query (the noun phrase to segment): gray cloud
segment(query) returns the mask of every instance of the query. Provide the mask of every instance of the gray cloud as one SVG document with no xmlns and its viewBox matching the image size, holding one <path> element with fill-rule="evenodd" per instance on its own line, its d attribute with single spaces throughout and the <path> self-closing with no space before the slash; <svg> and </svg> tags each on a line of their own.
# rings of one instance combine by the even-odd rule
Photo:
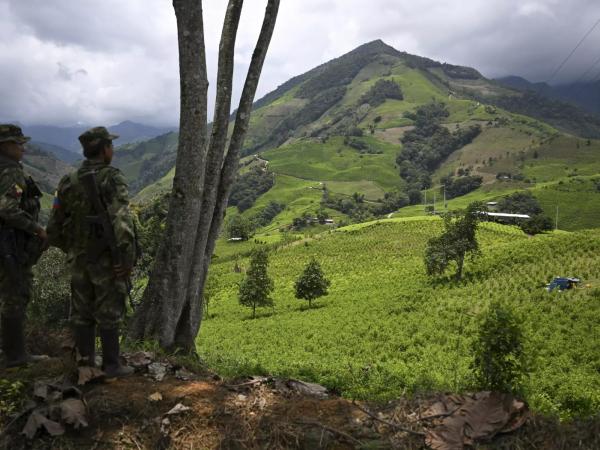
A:
<svg viewBox="0 0 600 450">
<path fill-rule="evenodd" d="M 127 119 L 159 124 L 176 124 L 179 112 L 178 99 L 179 89 L 175 19 L 170 2 L 166 0 L 77 0 L 0 0 L 0 120 L 15 120 L 29 124 L 40 123 L 64 125 L 80 122 L 89 124 L 112 123 Z M 460 2 L 445 0 L 370 0 L 284 0 L 257 94 L 258 98 L 288 79 L 371 40 L 381 39 L 398 49 L 447 62 L 475 67 L 488 77 L 517 74 L 534 81 L 544 81 L 600 16 L 600 3 L 594 0 L 467 0 Z M 239 96 L 267 0 L 247 0 L 238 35 L 234 95 Z M 225 0 L 204 0 L 204 6 L 209 79 L 214 83 L 218 43 L 225 6 Z M 553 81 L 564 82 L 579 78 L 600 55 L 600 29 L 599 25 Z M 587 76 L 600 76 L 600 65 Z"/>
</svg>

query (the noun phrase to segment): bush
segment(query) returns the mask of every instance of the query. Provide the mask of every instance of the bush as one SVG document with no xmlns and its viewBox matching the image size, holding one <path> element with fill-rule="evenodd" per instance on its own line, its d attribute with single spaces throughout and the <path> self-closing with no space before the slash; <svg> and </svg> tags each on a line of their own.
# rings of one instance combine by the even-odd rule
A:
<svg viewBox="0 0 600 450">
<path fill-rule="evenodd" d="M 295 282 L 295 298 L 308 300 L 309 304 L 309 309 L 312 305 L 312 300 L 328 294 L 328 288 L 330 285 L 330 281 L 325 277 L 320 265 L 313 257 L 305 268 L 303 272 Z"/>
<path fill-rule="evenodd" d="M 526 375 L 525 355 L 523 346 L 522 323 L 508 307 L 498 302 L 493 302 L 482 315 L 477 337 L 473 344 L 474 360 L 472 366 L 473 374 L 478 388 L 480 389 L 511 393 L 519 391 L 522 382 Z"/>
<path fill-rule="evenodd" d="M 521 225 L 521 229 L 526 233 L 532 235 L 538 234 L 547 231 L 552 230 L 554 225 L 551 219 L 547 216 L 543 214 L 538 214 L 525 221 Z"/>
<path fill-rule="evenodd" d="M 274 184 L 274 178 L 273 174 L 263 167 L 257 166 L 247 172 L 239 176 L 232 188 L 228 202 L 228 206 L 237 206 L 240 213 L 250 208 L 258 197 L 269 190 Z"/>
<path fill-rule="evenodd" d="M 236 214 L 230 218 L 227 222 L 226 226 L 226 230 L 227 236 L 231 239 L 235 239 L 239 238 L 243 241 L 247 241 L 251 236 L 254 230 L 251 222 L 243 216 Z"/>
<path fill-rule="evenodd" d="M 31 301 L 28 310 L 28 322 L 46 327 L 60 327 L 67 323 L 71 296 L 70 281 L 70 275 L 65 255 L 58 248 L 51 248 L 44 253 L 34 268 L 34 278 Z"/>
<path fill-rule="evenodd" d="M 380 79 L 359 99 L 359 104 L 363 104 L 367 103 L 372 107 L 376 107 L 384 103 L 388 99 L 403 100 L 403 94 L 398 84 L 393 80 Z"/>
<path fill-rule="evenodd" d="M 274 289 L 274 282 L 268 275 L 268 248 L 258 247 L 252 250 L 251 257 L 250 266 L 239 288 L 239 302 L 244 306 L 253 308 L 253 318 L 255 317 L 256 307 L 267 306 L 273 306 L 273 299 L 269 296 Z"/>
</svg>

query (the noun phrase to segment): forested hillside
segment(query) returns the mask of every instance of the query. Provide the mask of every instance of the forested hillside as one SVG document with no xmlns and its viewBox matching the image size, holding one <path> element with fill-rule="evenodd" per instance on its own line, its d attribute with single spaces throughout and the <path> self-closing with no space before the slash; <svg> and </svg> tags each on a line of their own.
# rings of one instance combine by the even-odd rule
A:
<svg viewBox="0 0 600 450">
<path fill-rule="evenodd" d="M 244 172 L 260 164 L 272 174 L 273 184 L 251 196 L 245 196 L 243 208 L 230 210 L 230 214 L 241 213 L 251 221 L 272 201 L 286 206 L 269 224 L 262 223 L 255 231 L 259 234 L 285 230 L 307 221 L 301 217 L 326 215 L 338 223 L 366 220 L 400 211 L 400 215 L 425 214 L 427 209 L 444 209 L 443 199 L 445 194 L 451 208 L 465 195 L 491 201 L 518 190 L 527 189 L 539 196 L 545 214 L 554 217 L 557 205 L 564 215 L 560 223 L 568 229 L 595 226 L 600 207 L 592 206 L 586 220 L 575 221 L 570 217 L 568 196 L 540 183 L 563 183 L 577 175 L 594 176 L 600 173 L 595 162 L 600 146 L 598 141 L 584 136 L 594 136 L 600 128 L 598 119 L 572 106 L 534 94 L 511 89 L 486 79 L 474 69 L 446 64 L 398 51 L 380 41 L 374 41 L 292 79 L 255 103 L 240 170 Z M 134 192 L 140 192 L 135 202 L 148 203 L 170 191 L 177 136 L 173 133 L 143 143 L 121 147 L 117 153 L 116 163 L 124 170 Z M 581 191 L 582 199 L 594 195 Z M 305 233 L 319 228 L 305 227 Z"/>
</svg>

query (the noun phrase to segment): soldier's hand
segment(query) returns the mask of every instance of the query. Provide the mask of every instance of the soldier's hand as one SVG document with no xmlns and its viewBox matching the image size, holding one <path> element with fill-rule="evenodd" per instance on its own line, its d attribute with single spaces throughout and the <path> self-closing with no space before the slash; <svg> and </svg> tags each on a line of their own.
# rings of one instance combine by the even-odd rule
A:
<svg viewBox="0 0 600 450">
<path fill-rule="evenodd" d="M 37 230 L 36 234 L 38 238 L 39 238 L 41 242 L 41 246 L 43 251 L 47 250 L 49 247 L 49 241 L 48 236 L 46 231 L 43 227 L 39 227 Z"/>
<path fill-rule="evenodd" d="M 113 266 L 113 270 L 117 278 L 128 278 L 130 275 L 132 270 L 131 267 L 130 267 L 120 264 Z"/>
</svg>

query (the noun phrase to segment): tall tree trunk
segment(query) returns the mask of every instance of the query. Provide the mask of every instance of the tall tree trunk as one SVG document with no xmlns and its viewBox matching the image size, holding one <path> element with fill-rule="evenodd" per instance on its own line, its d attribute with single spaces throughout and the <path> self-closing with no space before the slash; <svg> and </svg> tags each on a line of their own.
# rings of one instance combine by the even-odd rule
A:
<svg viewBox="0 0 600 450">
<path fill-rule="evenodd" d="M 173 338 L 185 305 L 185 295 L 189 280 L 189 269 L 193 260 L 193 251 L 203 192 L 204 172 L 197 169 L 204 167 L 206 156 L 207 128 L 206 100 L 208 87 L 201 0 L 174 0 L 173 4 L 177 20 L 179 49 L 181 102 L 180 111 L 180 131 L 175 174 L 166 225 L 166 231 L 155 260 L 153 269 L 140 306 L 135 312 L 128 336 L 136 340 L 155 338 L 163 348 L 171 348 L 175 342 Z"/>
<path fill-rule="evenodd" d="M 215 189 L 210 191 L 210 198 L 207 189 L 201 218 L 209 219 L 199 224 L 198 235 L 199 245 L 195 247 L 193 274 L 188 291 L 187 301 L 191 304 L 200 304 L 209 266 L 224 218 L 228 200 L 238 167 L 240 154 L 249 124 L 251 110 L 263 65 L 275 26 L 280 0 L 269 0 L 266 9 L 261 31 L 253 54 L 236 114 L 234 127 L 224 160 L 220 159 L 221 169 L 215 171 L 216 177 Z M 182 330 L 185 334 L 189 329 L 195 338 L 200 328 L 201 322 L 201 316 L 197 323 L 183 323 Z M 221 141 L 225 146 L 225 138 Z M 182 340 L 188 339 L 185 335 Z"/>
<path fill-rule="evenodd" d="M 133 339 L 157 338 L 161 347 L 168 349 L 179 348 L 187 352 L 193 352 L 202 317 L 201 298 L 210 261 L 223 219 L 231 186 L 237 170 L 240 152 L 248 126 L 250 113 L 262 67 L 274 28 L 280 0 L 269 0 L 257 45 L 254 52 L 242 94 L 230 143 L 225 157 L 233 75 L 235 41 L 243 0 L 229 0 L 220 43 L 216 104 L 210 142 L 207 146 L 206 107 L 207 82 L 202 25 L 201 0 L 173 0 L 177 20 L 180 50 L 181 98 L 180 138 L 176 172 L 167 223 L 166 236 L 162 243 L 141 305 L 136 312 L 129 335 Z M 202 80 L 202 93 L 188 80 Z"/>
</svg>

